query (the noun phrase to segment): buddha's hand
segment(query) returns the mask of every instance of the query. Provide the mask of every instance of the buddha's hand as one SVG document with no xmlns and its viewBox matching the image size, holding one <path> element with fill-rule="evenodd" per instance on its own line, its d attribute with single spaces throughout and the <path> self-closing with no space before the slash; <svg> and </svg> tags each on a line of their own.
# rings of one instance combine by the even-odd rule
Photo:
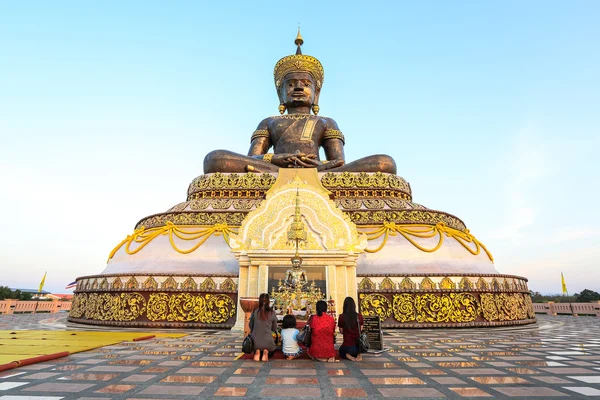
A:
<svg viewBox="0 0 600 400">
<path fill-rule="evenodd" d="M 339 167 L 344 165 L 345 161 L 341 158 L 337 158 L 337 159 L 330 160 L 319 165 L 317 166 L 317 170 L 319 171 L 323 171 Z"/>
<path fill-rule="evenodd" d="M 271 163 L 280 167 L 292 167 L 296 166 L 306 168 L 313 168 L 319 166 L 319 161 L 316 160 L 317 156 L 312 154 L 306 155 L 308 154 L 297 152 L 295 153 L 290 153 L 274 154 L 271 160 Z"/>
</svg>

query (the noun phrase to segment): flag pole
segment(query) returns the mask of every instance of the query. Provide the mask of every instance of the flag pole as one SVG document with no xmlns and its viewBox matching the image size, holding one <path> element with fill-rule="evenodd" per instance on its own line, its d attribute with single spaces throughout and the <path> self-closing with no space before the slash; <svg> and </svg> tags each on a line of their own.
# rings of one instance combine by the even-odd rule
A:
<svg viewBox="0 0 600 400">
<path fill-rule="evenodd" d="M 39 286 L 38 291 L 38 296 L 33 313 L 35 314 L 37 311 L 38 306 L 41 293 L 42 290 L 45 283 L 46 278 L 47 274 L 47 271 L 46 271 Z"/>
</svg>

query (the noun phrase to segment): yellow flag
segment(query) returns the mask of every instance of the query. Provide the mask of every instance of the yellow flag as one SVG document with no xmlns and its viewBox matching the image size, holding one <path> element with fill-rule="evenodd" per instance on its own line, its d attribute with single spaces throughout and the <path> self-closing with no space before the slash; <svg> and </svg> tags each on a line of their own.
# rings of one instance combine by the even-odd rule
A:
<svg viewBox="0 0 600 400">
<path fill-rule="evenodd" d="M 45 283 L 47 272 L 48 271 L 46 271 L 41 281 L 39 286 L 38 293 L 42 293 L 41 292 Z"/>
<path fill-rule="evenodd" d="M 562 293 L 564 294 L 568 294 L 567 288 L 564 277 L 562 271 L 561 273 L 561 277 L 562 289 Z"/>
</svg>

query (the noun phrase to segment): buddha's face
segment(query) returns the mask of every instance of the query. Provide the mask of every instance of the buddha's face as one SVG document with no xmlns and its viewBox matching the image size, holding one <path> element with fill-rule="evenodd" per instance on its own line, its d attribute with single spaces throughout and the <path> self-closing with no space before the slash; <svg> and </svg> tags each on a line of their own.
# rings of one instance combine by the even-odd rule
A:
<svg viewBox="0 0 600 400">
<path fill-rule="evenodd" d="M 291 260 L 292 264 L 292 268 L 294 269 L 298 269 L 300 266 L 302 262 L 303 261 L 299 258 L 293 257 Z"/>
<path fill-rule="evenodd" d="M 316 91 L 315 83 L 313 78 L 309 73 L 303 72 L 293 72 L 286 75 L 281 89 L 281 93 L 283 101 L 283 104 L 295 106 L 312 106 L 314 103 Z"/>
</svg>

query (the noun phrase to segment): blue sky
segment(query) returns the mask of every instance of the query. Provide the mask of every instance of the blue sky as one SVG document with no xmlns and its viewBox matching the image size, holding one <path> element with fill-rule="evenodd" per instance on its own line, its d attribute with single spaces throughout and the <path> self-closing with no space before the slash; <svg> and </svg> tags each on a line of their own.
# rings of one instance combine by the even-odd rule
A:
<svg viewBox="0 0 600 400">
<path fill-rule="evenodd" d="M 296 27 L 301 23 L 305 53 L 319 57 L 326 70 L 320 103 L 322 115 L 335 118 L 346 137 L 346 160 L 383 152 L 396 158 L 399 174 L 411 183 L 415 202 L 459 216 L 494 255 L 499 272 L 528 276 L 531 290 L 560 292 L 560 271 L 564 272 L 570 293 L 588 288 L 600 291 L 600 214 L 597 209 L 600 135 L 600 23 L 600 3 L 593 1 L 418 2 L 290 2 L 115 2 L 4 2 L 0 4 L 0 204 L 5 228 L 0 231 L 0 285 L 36 287 L 47 269 L 46 289 L 59 293 L 74 277 L 101 272 L 111 249 L 130 233 L 138 220 L 185 200 L 188 183 L 202 172 L 202 159 L 208 151 L 222 147 L 245 154 L 252 131 L 263 117 L 276 114 L 278 102 L 271 73 L 276 60 L 293 52 Z"/>
</svg>

